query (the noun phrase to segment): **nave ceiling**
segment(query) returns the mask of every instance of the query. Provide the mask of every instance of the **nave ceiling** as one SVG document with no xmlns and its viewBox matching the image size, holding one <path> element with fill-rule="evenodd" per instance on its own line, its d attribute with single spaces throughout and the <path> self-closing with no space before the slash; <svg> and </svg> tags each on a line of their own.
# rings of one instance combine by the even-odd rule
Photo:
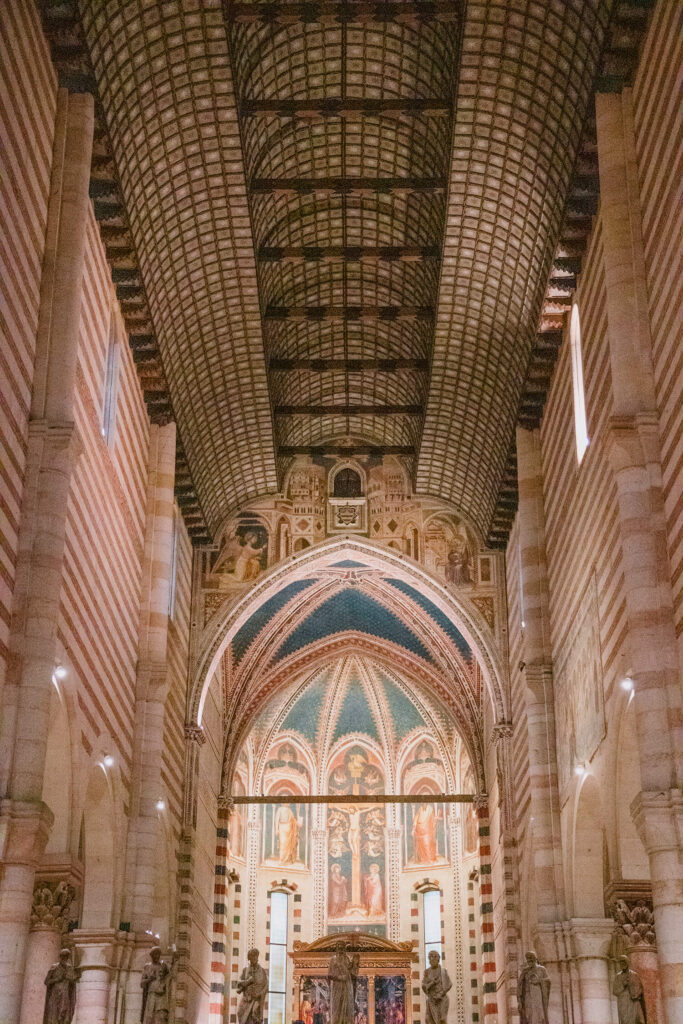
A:
<svg viewBox="0 0 683 1024">
<path fill-rule="evenodd" d="M 91 191 L 151 415 L 157 422 L 175 416 L 181 441 L 177 494 L 195 543 L 212 538 L 227 515 L 255 496 L 277 490 L 292 455 L 336 449 L 375 449 L 405 458 L 418 490 L 455 504 L 493 544 L 504 543 L 515 505 L 514 423 L 537 423 L 598 193 L 588 100 L 599 72 L 605 88 L 628 79 L 650 4 L 589 0 L 429 2 L 233 3 L 227 0 L 108 0 L 107 4 L 42 1 L 43 14 L 62 82 L 73 88 L 95 88 L 99 107 Z"/>
</svg>

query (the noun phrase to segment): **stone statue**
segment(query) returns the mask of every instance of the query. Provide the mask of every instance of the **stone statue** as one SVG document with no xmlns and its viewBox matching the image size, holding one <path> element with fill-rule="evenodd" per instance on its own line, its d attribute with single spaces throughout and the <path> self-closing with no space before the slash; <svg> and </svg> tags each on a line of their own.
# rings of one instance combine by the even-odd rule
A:
<svg viewBox="0 0 683 1024">
<path fill-rule="evenodd" d="M 344 941 L 338 941 L 335 946 L 335 951 L 330 960 L 328 973 L 330 990 L 329 1011 L 329 1024 L 354 1024 L 355 1016 L 355 983 L 359 966 L 359 956 L 349 957 L 346 951 L 346 947 Z"/>
<path fill-rule="evenodd" d="M 253 948 L 247 953 L 248 965 L 243 971 L 237 983 L 237 990 L 241 997 L 237 1012 L 239 1024 L 262 1024 L 264 1013 L 265 1000 L 268 989 L 268 977 L 266 971 L 258 964 L 260 950 Z"/>
<path fill-rule="evenodd" d="M 448 1015 L 449 1003 L 448 992 L 453 986 L 446 969 L 441 966 L 439 953 L 435 950 L 431 950 L 429 954 L 429 967 L 425 969 L 422 982 L 422 989 L 426 996 L 427 1004 L 427 1024 L 446 1024 Z"/>
<path fill-rule="evenodd" d="M 520 972 L 518 984 L 518 1003 L 520 1018 L 520 1024 L 548 1024 L 548 1008 L 550 988 L 550 981 L 547 971 L 539 962 L 535 952 L 530 951 L 525 954 L 526 963 Z"/>
<path fill-rule="evenodd" d="M 51 966 L 45 979 L 45 984 L 47 988 L 43 1024 L 71 1024 L 75 1012 L 76 992 L 76 986 L 81 972 L 74 966 L 69 949 L 61 949 L 59 956 L 59 962 Z"/>
<path fill-rule="evenodd" d="M 615 977 L 612 990 L 617 1000 L 618 1019 L 620 1024 L 646 1024 L 646 1014 L 642 982 L 638 974 L 629 967 L 627 956 L 621 956 L 619 960 L 620 969 Z"/>
<path fill-rule="evenodd" d="M 155 945 L 150 951 L 150 960 L 145 965 L 142 972 L 141 985 L 143 993 L 142 1004 L 141 1024 L 166 1024 L 169 1018 L 170 1008 L 171 967 L 161 959 L 161 948 Z"/>
</svg>

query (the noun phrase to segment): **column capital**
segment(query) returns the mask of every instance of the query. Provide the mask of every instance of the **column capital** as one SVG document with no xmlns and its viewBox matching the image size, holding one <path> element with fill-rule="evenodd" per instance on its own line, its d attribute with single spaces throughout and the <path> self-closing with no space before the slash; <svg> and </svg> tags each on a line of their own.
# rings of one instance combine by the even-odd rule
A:
<svg viewBox="0 0 683 1024">
<path fill-rule="evenodd" d="M 635 797 L 631 805 L 631 813 L 642 843 L 649 855 L 665 851 L 678 851 L 683 843 L 683 794 L 676 790 L 647 791 L 643 790 Z"/>
<path fill-rule="evenodd" d="M 494 724 L 492 731 L 492 738 L 496 744 L 503 740 L 510 739 L 513 735 L 513 723 L 509 721 L 502 721 Z"/>
<path fill-rule="evenodd" d="M 70 933 L 74 946 L 78 951 L 80 959 L 78 965 L 81 970 L 98 970 L 111 967 L 114 951 L 120 939 L 120 934 L 114 928 L 108 929 L 75 929 Z M 128 940 L 128 933 L 122 933 Z"/>
<path fill-rule="evenodd" d="M 201 746 L 206 742 L 206 737 L 202 726 L 195 722 L 187 722 L 184 727 L 184 732 L 185 738 L 188 743 L 193 743 Z"/>
<path fill-rule="evenodd" d="M 535 701 L 544 706 L 553 701 L 553 671 L 552 664 L 546 661 L 523 663 L 523 672 L 524 682 L 533 695 Z"/>
<path fill-rule="evenodd" d="M 642 412 L 631 415 L 614 415 L 609 418 L 606 435 L 606 449 L 613 471 L 617 473 L 624 470 L 644 467 L 647 463 L 659 461 L 660 456 L 659 425 L 657 415 L 652 412 Z"/>
<path fill-rule="evenodd" d="M 36 868 L 46 847 L 54 819 L 52 812 L 46 804 L 40 801 L 25 801 L 8 799 L 0 800 L 0 858 L 7 863 L 28 865 Z"/>
<path fill-rule="evenodd" d="M 63 935 L 66 931 L 69 923 L 69 912 L 76 893 L 75 887 L 65 880 L 50 883 L 44 880 L 38 880 L 34 886 L 30 920 L 32 931 L 53 931 Z"/>
<path fill-rule="evenodd" d="M 608 954 L 615 930 L 615 922 L 610 918 L 572 918 L 569 922 L 574 951 L 577 959 L 607 959 Z"/>
</svg>

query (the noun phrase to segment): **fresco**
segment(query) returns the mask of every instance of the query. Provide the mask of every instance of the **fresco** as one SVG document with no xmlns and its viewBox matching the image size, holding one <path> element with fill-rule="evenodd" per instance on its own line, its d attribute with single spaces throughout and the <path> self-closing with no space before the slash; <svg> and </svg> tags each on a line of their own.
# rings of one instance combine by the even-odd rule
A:
<svg viewBox="0 0 683 1024">
<path fill-rule="evenodd" d="M 356 924 L 384 924 L 386 920 L 385 810 L 383 806 L 363 804 L 342 803 L 329 805 L 327 814 L 328 832 L 328 926 L 337 925 L 342 930 Z M 353 745 L 332 763 L 329 775 L 329 792 L 341 795 L 366 795 L 383 792 L 384 787 L 383 774 L 379 766 L 373 763 L 367 750 L 359 745 Z"/>
<path fill-rule="evenodd" d="M 404 862 L 407 867 L 442 864 L 447 862 L 447 852 L 444 813 L 444 806 L 429 801 L 429 794 L 422 794 L 423 800 L 419 803 L 403 805 Z"/>
<path fill-rule="evenodd" d="M 253 581 L 266 569 L 268 558 L 268 532 L 265 526 L 253 517 L 247 516 L 240 516 L 237 521 L 229 527 L 224 538 L 221 550 L 211 570 L 211 575 L 218 583 L 219 587 L 224 588 Z"/>
<path fill-rule="evenodd" d="M 283 803 L 264 805 L 262 821 L 262 858 L 264 862 L 276 864 L 280 866 L 305 866 L 308 864 L 310 808 L 309 804 Z"/>
<path fill-rule="evenodd" d="M 424 529 L 425 564 L 437 574 L 444 576 L 447 582 L 457 586 L 470 585 L 474 583 L 474 557 L 476 550 L 476 542 L 472 533 L 456 515 L 446 515 L 433 517 Z"/>
</svg>

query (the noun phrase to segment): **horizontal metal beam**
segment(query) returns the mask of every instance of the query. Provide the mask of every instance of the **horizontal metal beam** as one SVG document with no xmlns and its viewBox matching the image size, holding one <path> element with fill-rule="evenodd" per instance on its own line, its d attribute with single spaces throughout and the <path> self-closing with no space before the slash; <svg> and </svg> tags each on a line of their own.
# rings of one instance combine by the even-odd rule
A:
<svg viewBox="0 0 683 1024">
<path fill-rule="evenodd" d="M 284 247 L 262 246 L 257 250 L 257 260 L 264 263 L 279 262 L 343 262 L 350 263 L 365 262 L 369 263 L 384 262 L 441 262 L 441 249 L 438 245 L 416 246 L 403 246 L 288 246 Z"/>
<path fill-rule="evenodd" d="M 278 322 L 335 321 L 343 322 L 364 321 L 417 321 L 432 320 L 434 316 L 434 308 L 430 306 L 369 306 L 267 306 L 264 317 L 265 321 Z"/>
<path fill-rule="evenodd" d="M 435 117 L 449 117 L 453 110 L 450 100 L 437 98 L 429 99 L 406 98 L 402 99 L 343 98 L 321 98 L 306 100 L 244 100 L 239 107 L 240 117 L 273 116 L 284 118 L 315 120 L 325 120 L 329 118 L 345 119 L 360 116 L 381 116 L 397 118 L 426 116 Z"/>
<path fill-rule="evenodd" d="M 394 456 L 413 457 L 417 454 L 414 446 L 368 445 L 359 444 L 357 445 L 299 445 L 293 446 L 283 445 L 278 447 L 278 454 L 283 457 L 309 456 L 315 458 L 332 457 L 349 458 L 353 456 L 366 456 L 373 457 Z"/>
<path fill-rule="evenodd" d="M 320 405 L 308 404 L 301 405 L 283 405 L 275 406 L 273 410 L 275 416 L 291 416 L 295 415 L 318 416 L 340 415 L 344 416 L 365 415 L 371 415 L 382 416 L 403 414 L 413 416 L 423 415 L 423 407 L 418 404 L 392 404 L 388 405 L 368 404 L 324 404 Z"/>
<path fill-rule="evenodd" d="M 428 370 L 429 365 L 427 358 L 347 359 L 340 358 L 322 359 L 300 358 L 293 359 L 279 358 L 272 358 L 268 366 L 269 370 L 275 372 L 285 372 L 303 370 L 321 373 L 334 371 L 361 372 L 365 370 L 391 372 L 406 369 L 424 372 Z"/>
<path fill-rule="evenodd" d="M 319 22 L 332 24 L 351 23 L 380 23 L 393 22 L 410 25 L 439 21 L 453 22 L 458 19 L 461 5 L 454 0 L 390 0 L 383 2 L 368 2 L 364 0 L 313 2 L 307 0 L 297 3 L 274 2 L 256 3 L 232 2 L 224 0 L 225 15 L 228 21 L 240 23 L 273 24 L 290 24 Z"/>
<path fill-rule="evenodd" d="M 362 804 L 403 804 L 436 803 L 440 804 L 457 803 L 473 803 L 476 797 L 471 794 L 430 794 L 417 795 L 397 794 L 356 795 L 352 794 L 337 795 L 333 794 L 305 795 L 288 796 L 286 800 L 299 804 L 341 804 L 345 805 Z M 240 795 L 228 798 L 234 806 L 242 806 L 251 804 L 266 805 L 283 803 L 283 796 Z"/>
<path fill-rule="evenodd" d="M 338 177 L 302 178 L 255 178 L 250 182 L 249 189 L 252 195 L 264 194 L 285 195 L 355 196 L 398 193 L 440 195 L 446 194 L 446 179 L 442 177 L 417 178 L 394 178 L 356 177 L 342 176 Z"/>
</svg>

